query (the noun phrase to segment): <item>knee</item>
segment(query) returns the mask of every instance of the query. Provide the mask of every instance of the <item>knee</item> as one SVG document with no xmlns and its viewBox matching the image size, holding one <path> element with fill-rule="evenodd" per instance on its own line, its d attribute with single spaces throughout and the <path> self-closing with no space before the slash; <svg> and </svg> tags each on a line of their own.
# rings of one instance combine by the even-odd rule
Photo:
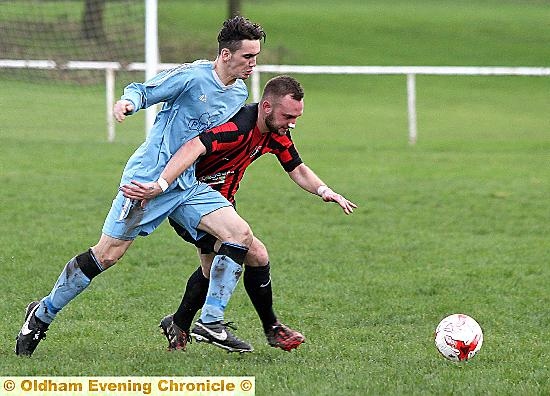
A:
<svg viewBox="0 0 550 396">
<path fill-rule="evenodd" d="M 99 261 L 104 270 L 116 264 L 120 258 L 121 257 L 116 257 L 109 255 L 103 255 L 97 259 L 99 260 Z"/>
<path fill-rule="evenodd" d="M 201 264 L 201 268 L 203 276 L 207 279 L 211 278 L 210 277 L 210 272 L 213 259 L 215 255 L 216 254 L 200 254 L 199 252 L 199 256 Z"/>
<path fill-rule="evenodd" d="M 261 241 L 256 238 L 254 238 L 247 255 L 245 259 L 245 264 L 249 266 L 256 267 L 266 266 L 269 262 L 269 258 L 267 250 L 265 246 Z"/>
<path fill-rule="evenodd" d="M 108 251 L 97 251 L 93 250 L 94 255 L 97 260 L 103 269 L 104 270 L 105 270 L 114 265 L 123 256 L 121 255 L 117 255 L 112 252 Z"/>
<path fill-rule="evenodd" d="M 94 256 L 97 260 L 104 270 L 110 267 L 116 263 L 124 254 L 132 243 L 132 241 L 121 240 L 102 234 L 101 238 L 97 244 L 91 248 Z"/>
</svg>

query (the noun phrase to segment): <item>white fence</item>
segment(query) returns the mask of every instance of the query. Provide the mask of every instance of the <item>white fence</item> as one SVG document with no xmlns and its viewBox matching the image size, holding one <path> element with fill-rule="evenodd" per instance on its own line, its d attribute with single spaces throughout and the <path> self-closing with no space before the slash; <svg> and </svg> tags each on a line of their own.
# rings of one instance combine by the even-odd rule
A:
<svg viewBox="0 0 550 396">
<path fill-rule="evenodd" d="M 510 76 L 550 76 L 550 68 L 534 67 L 459 67 L 401 66 L 308 66 L 286 65 L 258 65 L 252 75 L 251 80 L 252 100 L 258 101 L 261 94 L 261 73 L 294 74 L 333 74 L 374 75 L 403 75 L 407 77 L 408 129 L 408 137 L 410 144 L 415 144 L 417 139 L 416 106 L 416 75 L 433 75 Z M 115 95 L 115 73 L 120 70 L 135 71 L 146 71 L 146 64 L 141 62 L 131 63 L 124 66 L 117 62 L 71 61 L 61 64 L 48 60 L 0 60 L 0 68 L 68 69 L 81 70 L 105 70 L 106 80 L 106 109 L 107 137 L 109 141 L 113 141 L 115 137 L 115 123 L 112 112 Z M 175 64 L 160 63 L 157 70 L 164 70 L 179 66 Z"/>
<path fill-rule="evenodd" d="M 252 77 L 252 93 L 255 101 L 260 99 L 260 72 L 298 74 L 331 74 L 396 75 L 407 75 L 408 137 L 410 144 L 415 144 L 417 139 L 416 102 L 416 75 L 465 75 L 506 76 L 550 76 L 550 68 L 526 67 L 447 67 L 413 66 L 304 66 L 282 65 L 259 65 Z"/>
</svg>

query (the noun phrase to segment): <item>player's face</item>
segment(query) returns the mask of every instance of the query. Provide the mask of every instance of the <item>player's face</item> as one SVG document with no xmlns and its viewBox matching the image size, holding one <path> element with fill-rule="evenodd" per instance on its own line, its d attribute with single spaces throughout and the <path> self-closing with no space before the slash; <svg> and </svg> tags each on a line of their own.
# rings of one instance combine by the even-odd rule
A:
<svg viewBox="0 0 550 396">
<path fill-rule="evenodd" d="M 272 104 L 270 113 L 266 115 L 265 120 L 266 126 L 271 133 L 275 133 L 279 135 L 284 135 L 289 132 L 290 129 L 294 128 L 298 117 L 302 116 L 304 105 L 303 100 L 296 100 L 291 97 L 291 95 L 286 95 L 277 103 Z"/>
<path fill-rule="evenodd" d="M 243 40 L 240 48 L 234 52 L 229 54 L 227 64 L 227 70 L 229 75 L 234 78 L 247 79 L 252 74 L 253 70 L 257 63 L 257 57 L 260 52 L 260 40 Z"/>
</svg>

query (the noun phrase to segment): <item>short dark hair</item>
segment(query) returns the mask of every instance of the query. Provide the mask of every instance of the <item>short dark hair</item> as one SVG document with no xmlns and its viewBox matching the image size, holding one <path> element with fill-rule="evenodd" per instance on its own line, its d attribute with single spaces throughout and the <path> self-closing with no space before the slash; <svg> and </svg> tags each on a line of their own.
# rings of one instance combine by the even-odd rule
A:
<svg viewBox="0 0 550 396">
<path fill-rule="evenodd" d="M 266 34 L 263 29 L 259 24 L 253 23 L 250 20 L 238 15 L 223 22 L 223 26 L 218 35 L 218 41 L 219 45 L 218 52 L 219 54 L 223 48 L 229 49 L 232 53 L 241 48 L 241 40 L 264 40 L 265 43 Z"/>
<path fill-rule="evenodd" d="M 277 76 L 269 80 L 265 85 L 263 94 L 262 99 L 271 98 L 281 98 L 285 96 L 290 95 L 295 100 L 302 100 L 304 96 L 304 92 L 300 84 L 297 80 L 292 77 L 284 75 L 280 75 L 282 76 Z"/>
</svg>

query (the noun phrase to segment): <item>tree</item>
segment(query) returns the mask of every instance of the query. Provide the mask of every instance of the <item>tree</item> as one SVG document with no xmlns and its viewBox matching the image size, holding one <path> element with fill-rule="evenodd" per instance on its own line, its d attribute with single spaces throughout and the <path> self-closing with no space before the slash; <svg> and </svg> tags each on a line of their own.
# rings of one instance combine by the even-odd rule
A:
<svg viewBox="0 0 550 396">
<path fill-rule="evenodd" d="M 82 34 L 85 39 L 101 41 L 105 40 L 106 37 L 103 25 L 103 17 L 106 0 L 85 0 L 85 5 L 82 20 Z"/>
<path fill-rule="evenodd" d="M 241 1 L 239 0 L 228 0 L 229 12 L 229 18 L 234 17 L 232 16 L 240 15 L 241 13 Z"/>
</svg>

